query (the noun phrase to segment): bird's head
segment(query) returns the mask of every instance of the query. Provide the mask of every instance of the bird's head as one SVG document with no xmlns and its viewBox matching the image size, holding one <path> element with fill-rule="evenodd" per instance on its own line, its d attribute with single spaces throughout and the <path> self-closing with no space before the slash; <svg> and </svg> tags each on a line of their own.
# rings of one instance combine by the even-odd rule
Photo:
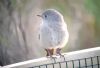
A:
<svg viewBox="0 0 100 68">
<path fill-rule="evenodd" d="M 62 22 L 63 20 L 63 16 L 61 15 L 62 14 L 57 11 L 53 9 L 48 9 L 46 10 L 41 14 L 43 15 L 37 15 L 41 17 L 42 17 L 43 21 L 50 22 Z"/>
</svg>

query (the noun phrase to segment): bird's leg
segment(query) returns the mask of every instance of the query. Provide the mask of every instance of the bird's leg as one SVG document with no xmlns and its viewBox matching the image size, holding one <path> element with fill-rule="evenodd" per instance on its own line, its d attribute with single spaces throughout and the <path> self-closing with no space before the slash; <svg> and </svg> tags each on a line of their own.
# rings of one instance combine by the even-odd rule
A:
<svg viewBox="0 0 100 68">
<path fill-rule="evenodd" d="M 54 49 L 52 49 L 54 48 L 50 49 L 50 57 L 54 58 L 51 56 L 54 55 Z"/>
<path fill-rule="evenodd" d="M 65 60 L 64 54 L 63 56 L 61 53 L 61 48 L 57 48 L 56 50 L 56 54 L 61 55 L 59 56 L 64 58 L 64 62 Z"/>
<path fill-rule="evenodd" d="M 45 56 L 50 57 L 48 56 L 52 57 L 53 53 L 54 52 L 50 50 L 52 49 L 45 49 L 45 50 L 47 53 L 47 55 Z"/>
<path fill-rule="evenodd" d="M 53 48 L 51 49 L 45 49 L 45 51 L 47 52 L 47 56 L 46 54 L 47 58 L 49 55 L 51 58 L 54 53 L 54 49 Z"/>
<path fill-rule="evenodd" d="M 49 57 L 50 55 L 50 50 L 49 49 L 45 49 L 46 53 L 47 53 L 46 56 Z"/>
<path fill-rule="evenodd" d="M 65 56 L 61 54 L 61 48 L 57 48 L 56 50 L 56 54 L 60 55 L 60 57 L 64 57 Z"/>
<path fill-rule="evenodd" d="M 47 53 L 47 55 L 45 56 L 49 57 L 50 55 L 50 58 L 54 59 L 55 63 L 56 62 L 55 58 L 57 58 L 52 56 L 54 53 L 54 49 L 53 48 L 51 49 L 45 49 Z"/>
</svg>

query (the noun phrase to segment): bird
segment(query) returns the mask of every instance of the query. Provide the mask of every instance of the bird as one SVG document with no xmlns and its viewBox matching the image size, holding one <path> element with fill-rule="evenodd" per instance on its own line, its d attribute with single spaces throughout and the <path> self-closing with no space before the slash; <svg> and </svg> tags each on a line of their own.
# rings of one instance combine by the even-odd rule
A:
<svg viewBox="0 0 100 68">
<path fill-rule="evenodd" d="M 40 25 L 40 28 L 39 39 L 41 43 L 44 47 L 44 50 L 48 53 L 46 54 L 47 58 L 48 56 L 53 57 L 54 54 L 58 55 L 63 56 L 61 53 L 62 47 L 63 49 L 66 45 L 68 41 L 69 37 L 68 29 L 67 28 L 67 24 L 64 20 L 63 15 L 58 11 L 54 9 L 48 9 L 44 10 L 42 14 L 36 16 L 38 16 L 42 18 Z"/>
</svg>

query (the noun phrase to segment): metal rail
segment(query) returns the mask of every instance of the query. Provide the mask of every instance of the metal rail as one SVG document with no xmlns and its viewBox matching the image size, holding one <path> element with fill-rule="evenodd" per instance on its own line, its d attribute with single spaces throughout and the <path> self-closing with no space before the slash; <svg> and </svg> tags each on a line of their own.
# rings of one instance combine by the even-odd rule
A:
<svg viewBox="0 0 100 68">
<path fill-rule="evenodd" d="M 54 56 L 54 57 L 58 57 L 54 60 L 54 59 L 44 57 L 37 59 L 30 60 L 26 61 L 13 64 L 4 66 L 1 68 L 100 68 L 100 47 L 94 47 L 96 48 L 92 48 L 76 51 L 67 53 L 63 53 L 64 57 L 59 58 L 61 57 L 58 56 Z"/>
</svg>

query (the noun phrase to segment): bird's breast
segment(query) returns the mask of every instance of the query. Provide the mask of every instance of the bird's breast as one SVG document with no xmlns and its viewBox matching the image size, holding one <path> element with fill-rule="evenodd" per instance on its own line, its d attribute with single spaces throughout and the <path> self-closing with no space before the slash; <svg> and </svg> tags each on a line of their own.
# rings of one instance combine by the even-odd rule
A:
<svg viewBox="0 0 100 68">
<path fill-rule="evenodd" d="M 67 43 L 68 35 L 67 27 L 63 27 L 62 25 L 51 25 L 53 26 L 45 24 L 44 26 L 42 23 L 41 34 L 41 39 L 42 37 L 41 42 L 42 40 L 43 44 L 50 45 L 52 47 L 61 46 L 61 47 L 66 44 L 64 43 Z"/>
</svg>

